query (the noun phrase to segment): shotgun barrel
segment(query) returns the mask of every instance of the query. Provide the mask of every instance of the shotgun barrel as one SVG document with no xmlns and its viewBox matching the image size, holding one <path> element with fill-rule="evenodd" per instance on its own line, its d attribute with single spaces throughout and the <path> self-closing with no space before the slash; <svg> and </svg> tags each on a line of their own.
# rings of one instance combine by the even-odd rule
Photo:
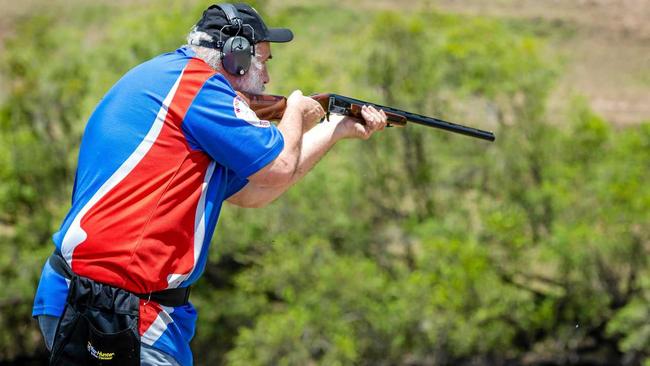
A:
<svg viewBox="0 0 650 366">
<path fill-rule="evenodd" d="M 326 112 L 348 115 L 352 115 L 358 117 L 355 112 L 358 108 L 360 114 L 360 107 L 364 105 L 371 105 L 378 109 L 382 109 L 387 114 L 389 124 L 399 126 L 404 126 L 406 121 L 430 127 L 441 129 L 452 132 L 489 141 L 495 141 L 495 135 L 491 132 L 478 129 L 446 121 L 439 119 L 405 111 L 390 107 L 364 101 L 336 94 L 322 94 L 311 97 L 318 100 L 328 95 Z"/>
</svg>

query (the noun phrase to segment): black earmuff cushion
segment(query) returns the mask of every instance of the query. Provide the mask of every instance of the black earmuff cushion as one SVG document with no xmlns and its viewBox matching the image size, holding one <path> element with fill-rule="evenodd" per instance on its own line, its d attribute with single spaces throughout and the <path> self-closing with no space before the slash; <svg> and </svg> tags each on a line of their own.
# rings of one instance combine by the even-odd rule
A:
<svg viewBox="0 0 650 366">
<path fill-rule="evenodd" d="M 236 36 L 227 39 L 222 49 L 222 63 L 225 70 L 231 74 L 236 75 L 244 75 L 250 67 L 252 54 L 251 43 L 244 37 Z"/>
</svg>

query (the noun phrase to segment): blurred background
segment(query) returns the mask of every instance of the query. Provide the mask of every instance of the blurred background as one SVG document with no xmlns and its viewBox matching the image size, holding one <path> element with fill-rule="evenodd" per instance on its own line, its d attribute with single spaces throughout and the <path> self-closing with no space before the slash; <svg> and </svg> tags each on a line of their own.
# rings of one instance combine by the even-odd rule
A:
<svg viewBox="0 0 650 366">
<path fill-rule="evenodd" d="M 287 1 L 261 0 L 252 2 L 270 25 L 293 28 L 295 41 L 273 46 L 270 93 L 286 95 L 298 87 L 306 93 L 333 92 L 494 131 L 498 141 L 490 143 L 415 125 L 387 130 L 368 141 L 345 141 L 336 146 L 312 173 L 269 208 L 251 210 L 225 206 L 212 244 L 209 263 L 191 298 L 201 314 L 192 347 L 198 365 L 650 365 L 650 0 L 575 0 Z M 69 208 L 79 143 L 88 116 L 105 92 L 130 68 L 156 55 L 176 49 L 210 2 L 155 0 L 0 0 L 0 329 L 0 365 L 44 365 L 47 356 L 30 309 L 43 262 L 52 250 L 51 238 Z"/>
</svg>

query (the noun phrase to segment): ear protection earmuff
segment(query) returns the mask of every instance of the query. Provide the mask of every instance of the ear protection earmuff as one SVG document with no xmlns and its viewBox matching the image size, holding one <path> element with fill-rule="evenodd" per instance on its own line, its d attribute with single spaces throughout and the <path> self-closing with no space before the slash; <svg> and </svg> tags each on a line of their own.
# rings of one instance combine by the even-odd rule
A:
<svg viewBox="0 0 650 366">
<path fill-rule="evenodd" d="M 231 4 L 219 4 L 218 7 L 224 11 L 229 24 L 222 27 L 219 41 L 217 43 L 217 48 L 221 50 L 221 59 L 224 70 L 233 75 L 242 76 L 246 74 L 250 67 L 252 58 L 255 54 L 255 38 L 254 29 L 248 24 L 243 23 L 236 8 Z M 226 28 L 233 28 L 236 27 L 237 31 L 235 35 L 226 39 L 224 43 L 221 38 L 221 35 Z M 243 27 L 250 27 L 252 34 L 252 43 L 246 37 L 238 35 L 243 32 Z"/>
</svg>

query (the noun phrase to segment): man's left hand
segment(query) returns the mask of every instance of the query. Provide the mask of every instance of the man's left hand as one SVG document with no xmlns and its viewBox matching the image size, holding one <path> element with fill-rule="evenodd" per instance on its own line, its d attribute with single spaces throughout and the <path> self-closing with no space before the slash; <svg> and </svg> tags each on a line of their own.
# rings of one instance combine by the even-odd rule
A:
<svg viewBox="0 0 650 366">
<path fill-rule="evenodd" d="M 372 134 L 385 128 L 387 124 L 387 117 L 383 110 L 378 110 L 372 106 L 366 106 L 364 105 L 361 110 L 361 114 L 363 118 L 363 124 L 359 119 L 352 117 L 346 117 L 339 121 L 337 127 L 337 132 L 341 138 L 357 138 L 367 140 Z"/>
</svg>

